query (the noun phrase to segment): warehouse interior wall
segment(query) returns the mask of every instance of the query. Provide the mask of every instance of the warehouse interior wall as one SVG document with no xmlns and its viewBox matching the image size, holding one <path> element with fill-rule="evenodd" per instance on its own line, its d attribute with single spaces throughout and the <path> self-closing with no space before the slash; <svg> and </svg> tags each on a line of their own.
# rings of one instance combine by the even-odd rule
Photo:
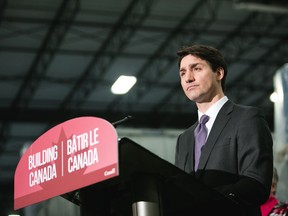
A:
<svg viewBox="0 0 288 216">
<path fill-rule="evenodd" d="M 279 181 L 276 195 L 279 200 L 288 202 L 288 184 L 287 186 L 288 178 L 288 63 L 286 63 L 276 71 L 274 78 L 274 85 L 275 91 L 278 96 L 278 100 L 274 104 L 274 129 L 274 162 L 278 172 L 279 176 Z"/>
</svg>

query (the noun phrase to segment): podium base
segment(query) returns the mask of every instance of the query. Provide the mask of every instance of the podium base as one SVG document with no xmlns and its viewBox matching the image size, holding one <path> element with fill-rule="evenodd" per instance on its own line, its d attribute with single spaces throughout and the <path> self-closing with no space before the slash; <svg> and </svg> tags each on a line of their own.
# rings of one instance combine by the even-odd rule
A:
<svg viewBox="0 0 288 216">
<path fill-rule="evenodd" d="M 158 203 L 149 202 L 145 201 L 140 201 L 132 204 L 132 206 L 133 216 L 160 216 L 160 211 Z"/>
</svg>

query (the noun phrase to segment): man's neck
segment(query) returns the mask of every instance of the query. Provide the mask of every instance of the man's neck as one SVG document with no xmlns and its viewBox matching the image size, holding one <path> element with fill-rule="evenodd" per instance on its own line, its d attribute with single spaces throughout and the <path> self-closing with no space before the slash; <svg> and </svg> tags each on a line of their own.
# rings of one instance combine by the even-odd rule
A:
<svg viewBox="0 0 288 216">
<path fill-rule="evenodd" d="M 215 95 L 212 99 L 211 101 L 206 102 L 196 103 L 198 110 L 202 113 L 204 113 L 212 106 L 218 101 L 226 95 L 222 94 L 217 94 L 219 95 Z"/>
</svg>

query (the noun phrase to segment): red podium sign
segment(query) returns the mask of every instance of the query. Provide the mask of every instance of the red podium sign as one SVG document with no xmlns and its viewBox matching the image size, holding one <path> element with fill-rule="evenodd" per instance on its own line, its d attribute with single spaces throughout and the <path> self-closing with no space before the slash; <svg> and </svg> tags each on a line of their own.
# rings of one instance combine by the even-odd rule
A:
<svg viewBox="0 0 288 216">
<path fill-rule="evenodd" d="M 16 169 L 14 179 L 14 209 L 18 209 L 63 194 L 119 175 L 118 164 L 118 145 L 117 134 L 114 126 L 105 120 L 95 117 L 79 117 L 62 123 L 50 129 L 41 136 L 32 144 L 21 158 Z"/>
</svg>

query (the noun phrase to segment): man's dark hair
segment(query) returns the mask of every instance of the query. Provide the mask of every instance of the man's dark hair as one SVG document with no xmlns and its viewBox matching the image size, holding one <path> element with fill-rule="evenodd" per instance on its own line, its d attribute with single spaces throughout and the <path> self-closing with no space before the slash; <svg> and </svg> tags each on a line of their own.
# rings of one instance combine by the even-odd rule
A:
<svg viewBox="0 0 288 216">
<path fill-rule="evenodd" d="M 202 60 L 206 60 L 214 72 L 219 68 L 223 68 L 224 72 L 224 75 L 222 81 L 221 79 L 221 83 L 223 91 L 225 91 L 225 83 L 226 77 L 228 72 L 226 63 L 223 56 L 220 51 L 213 47 L 208 46 L 204 45 L 191 45 L 193 46 L 188 46 L 184 47 L 177 51 L 178 59 L 178 67 L 180 67 L 180 63 L 183 58 L 184 57 L 188 55 L 192 55 L 202 59 Z"/>
</svg>

